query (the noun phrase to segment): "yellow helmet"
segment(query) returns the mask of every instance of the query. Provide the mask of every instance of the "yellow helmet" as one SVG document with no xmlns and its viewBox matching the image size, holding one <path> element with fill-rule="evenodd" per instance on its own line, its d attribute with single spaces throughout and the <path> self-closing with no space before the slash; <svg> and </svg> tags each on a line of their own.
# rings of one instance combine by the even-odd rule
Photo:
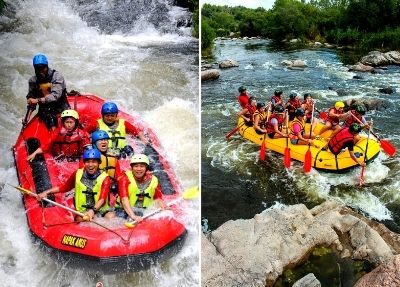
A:
<svg viewBox="0 0 400 287">
<path fill-rule="evenodd" d="M 132 156 L 130 163 L 131 165 L 137 163 L 146 163 L 149 167 L 149 157 L 148 159 L 147 155 L 143 154 L 136 154 Z"/>
<path fill-rule="evenodd" d="M 77 111 L 70 109 L 68 110 L 64 110 L 61 114 L 61 118 L 68 117 L 72 117 L 77 120 L 79 120 L 79 115 Z"/>
<path fill-rule="evenodd" d="M 344 108 L 345 106 L 345 104 L 343 102 L 339 101 L 335 103 L 335 109 L 339 110 L 337 109 L 341 108 Z"/>
</svg>

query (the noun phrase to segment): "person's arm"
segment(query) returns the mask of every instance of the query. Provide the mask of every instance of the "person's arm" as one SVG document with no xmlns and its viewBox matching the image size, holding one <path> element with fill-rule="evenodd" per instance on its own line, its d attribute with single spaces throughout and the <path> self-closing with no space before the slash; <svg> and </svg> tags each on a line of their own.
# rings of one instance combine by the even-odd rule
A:
<svg viewBox="0 0 400 287">
<path fill-rule="evenodd" d="M 274 117 L 271 121 L 271 125 L 272 123 L 274 128 L 275 133 L 277 133 L 284 137 L 288 137 L 288 135 L 279 130 L 278 123 L 278 122 Z"/>
<path fill-rule="evenodd" d="M 366 163 L 363 161 L 359 161 L 355 155 L 353 150 L 349 150 L 349 153 L 351 157 L 355 162 L 361 166 L 366 166 Z"/>
<path fill-rule="evenodd" d="M 258 130 L 262 132 L 264 132 L 266 131 L 262 129 L 259 125 L 259 121 L 260 117 L 258 113 L 256 116 L 255 114 L 254 121 L 254 127 L 257 131 Z"/>
<path fill-rule="evenodd" d="M 240 117 L 241 117 L 247 121 L 250 121 L 250 118 L 245 117 L 245 113 L 246 114 L 249 112 L 247 108 L 243 109 L 238 113 L 239 118 Z"/>
<path fill-rule="evenodd" d="M 43 153 L 43 151 L 41 147 L 40 147 L 37 149 L 27 157 L 27 161 L 31 161 L 29 162 L 33 161 L 33 159 L 37 156 L 35 155 Z"/>
<path fill-rule="evenodd" d="M 127 121 L 125 121 L 125 125 L 126 133 L 136 136 L 145 144 L 148 144 L 149 142 L 149 141 L 141 130 L 137 129 L 137 128 Z"/>
<path fill-rule="evenodd" d="M 39 201 L 46 197 L 50 194 L 59 193 L 63 193 L 67 192 L 71 190 L 75 187 L 75 182 L 76 172 L 77 171 L 73 172 L 65 183 L 61 186 L 59 186 L 53 187 L 44 191 L 39 194 L 38 194 L 37 198 Z"/>
<path fill-rule="evenodd" d="M 162 196 L 161 187 L 159 183 L 155 191 L 154 197 L 154 201 L 157 202 L 158 206 L 162 209 L 165 209 L 166 207 L 166 205 L 163 200 Z"/>
<path fill-rule="evenodd" d="M 118 179 L 118 191 L 121 199 L 121 203 L 123 208 L 130 218 L 138 222 L 142 221 L 142 217 L 135 215 L 130 205 L 129 198 L 128 185 L 129 187 L 129 181 L 126 175 L 124 174 L 125 175 L 121 175 Z"/>
</svg>

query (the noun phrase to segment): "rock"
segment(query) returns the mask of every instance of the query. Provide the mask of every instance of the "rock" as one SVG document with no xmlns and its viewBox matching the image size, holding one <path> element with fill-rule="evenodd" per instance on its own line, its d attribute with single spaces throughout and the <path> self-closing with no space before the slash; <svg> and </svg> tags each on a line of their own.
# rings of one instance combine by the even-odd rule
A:
<svg viewBox="0 0 400 287">
<path fill-rule="evenodd" d="M 213 65 L 211 64 L 202 64 L 201 69 L 204 70 L 211 69 Z"/>
<path fill-rule="evenodd" d="M 292 61 L 288 60 L 284 60 L 280 63 L 285 66 L 289 69 L 294 70 L 302 70 L 307 67 L 306 63 L 302 60 L 296 60 Z"/>
<path fill-rule="evenodd" d="M 210 69 L 201 72 L 201 80 L 202 82 L 205 81 L 218 79 L 220 75 L 220 72 L 216 69 Z"/>
<path fill-rule="evenodd" d="M 354 287 L 389 287 L 400 286 L 400 255 L 395 255 L 391 261 L 381 265 L 376 268 L 369 273 L 365 275 L 359 280 L 357 282 Z"/>
<path fill-rule="evenodd" d="M 290 66 L 294 63 L 292 61 L 288 60 L 283 60 L 281 63 L 282 65 L 286 66 Z"/>
<path fill-rule="evenodd" d="M 296 39 L 292 39 L 288 42 L 292 43 L 296 43 L 300 40 Z"/>
<path fill-rule="evenodd" d="M 346 101 L 344 101 L 345 105 L 351 108 L 354 107 L 359 104 L 363 105 L 368 110 L 384 110 L 390 107 L 391 105 L 390 101 L 380 99 L 372 98 L 365 98 L 361 99 L 350 99 Z"/>
<path fill-rule="evenodd" d="M 239 67 L 238 63 L 236 61 L 229 59 L 222 61 L 219 63 L 219 68 L 223 69 L 235 67 Z"/>
<path fill-rule="evenodd" d="M 400 65 L 400 52 L 398 51 L 391 51 L 386 53 L 385 54 L 386 58 L 390 60 L 391 63 L 396 65 Z"/>
<path fill-rule="evenodd" d="M 348 254 L 354 258 L 364 259 L 376 264 L 389 262 L 394 254 L 400 253 L 400 236 L 394 234 L 381 224 L 374 225 L 372 221 L 335 202 L 326 202 L 310 210 L 302 204 L 271 209 L 255 215 L 253 219 L 229 221 L 210 233 L 209 243 L 205 237 L 202 241 L 202 253 L 202 271 L 206 272 L 203 278 L 203 286 L 272 286 L 276 280 L 286 268 L 291 268 L 304 262 L 313 249 L 319 246 L 329 246 L 339 250 L 348 250 Z"/>
<path fill-rule="evenodd" d="M 384 88 L 380 88 L 378 91 L 381 93 L 387 94 L 391 94 L 394 93 L 394 89 L 391 87 L 386 87 Z"/>
<path fill-rule="evenodd" d="M 375 66 L 387 65 L 391 63 L 384 53 L 377 51 L 372 51 L 370 52 L 360 60 L 361 63 L 365 65 L 372 66 L 377 67 Z"/>
<path fill-rule="evenodd" d="M 365 78 L 359 75 L 355 75 L 354 77 L 353 75 L 353 79 L 363 79 Z"/>
<path fill-rule="evenodd" d="M 322 43 L 317 41 L 315 43 L 314 41 L 314 46 L 322 46 Z"/>
<path fill-rule="evenodd" d="M 321 284 L 317 279 L 313 273 L 310 273 L 308 274 L 299 280 L 295 282 L 292 286 L 293 287 L 321 287 Z"/>
<path fill-rule="evenodd" d="M 328 43 L 324 43 L 324 46 L 327 48 L 334 48 L 334 45 Z"/>
<path fill-rule="evenodd" d="M 359 62 L 354 65 L 350 66 L 349 71 L 367 72 L 372 72 L 376 70 L 372 67 L 368 65 L 366 65 L 362 63 Z"/>
</svg>

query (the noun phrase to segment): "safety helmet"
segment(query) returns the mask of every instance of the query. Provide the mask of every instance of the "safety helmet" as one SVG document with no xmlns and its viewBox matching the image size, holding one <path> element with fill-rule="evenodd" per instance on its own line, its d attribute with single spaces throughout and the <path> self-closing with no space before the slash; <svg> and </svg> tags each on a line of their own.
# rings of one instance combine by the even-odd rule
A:
<svg viewBox="0 0 400 287">
<path fill-rule="evenodd" d="M 113 102 L 105 102 L 102 106 L 101 110 L 101 114 L 103 115 L 107 114 L 111 114 L 118 113 L 118 109 L 117 105 Z"/>
<path fill-rule="evenodd" d="M 364 106 L 360 105 L 358 105 L 355 107 L 355 111 L 362 115 L 365 115 L 366 111 Z"/>
<path fill-rule="evenodd" d="M 42 65 L 48 65 L 48 61 L 46 56 L 44 54 L 38 53 L 40 54 L 36 54 L 33 58 L 33 66 Z"/>
<path fill-rule="evenodd" d="M 91 159 L 97 159 L 100 163 L 101 161 L 101 156 L 100 151 L 96 149 L 90 148 L 91 149 L 86 149 L 83 153 L 83 161 L 85 161 Z"/>
<path fill-rule="evenodd" d="M 345 104 L 343 102 L 339 101 L 335 103 L 335 109 L 339 110 L 337 109 L 341 108 L 344 108 Z"/>
<path fill-rule="evenodd" d="M 103 130 L 97 130 L 92 133 L 92 144 L 95 144 L 98 140 L 107 139 L 107 140 L 110 139 L 110 138 L 107 132 Z"/>
<path fill-rule="evenodd" d="M 265 106 L 265 104 L 263 103 L 257 103 L 257 109 L 259 109 Z"/>
<path fill-rule="evenodd" d="M 281 90 L 275 90 L 274 94 L 275 96 L 279 96 L 282 95 L 283 91 Z"/>
<path fill-rule="evenodd" d="M 289 96 L 290 99 L 292 100 L 296 98 L 297 97 L 297 93 L 291 93 Z"/>
<path fill-rule="evenodd" d="M 241 93 L 245 91 L 246 91 L 246 87 L 242 86 L 241 85 L 238 89 L 239 92 Z"/>
<path fill-rule="evenodd" d="M 352 123 L 354 124 L 351 124 L 349 128 L 350 132 L 355 133 L 359 133 L 361 130 L 362 129 L 360 125 L 356 123 Z"/>
<path fill-rule="evenodd" d="M 70 117 L 74 118 L 75 120 L 79 120 L 79 116 L 78 112 L 72 109 L 67 109 L 69 110 L 64 110 L 61 114 L 61 118 Z"/>
<path fill-rule="evenodd" d="M 136 163 L 144 163 L 148 165 L 149 167 L 149 159 L 147 155 L 143 154 L 136 154 L 132 156 L 130 163 L 132 165 Z"/>
<path fill-rule="evenodd" d="M 277 105 L 276 107 L 275 105 L 274 111 L 279 113 L 283 113 L 284 111 L 284 107 L 281 105 Z"/>
<path fill-rule="evenodd" d="M 304 116 L 305 114 L 305 110 L 302 108 L 298 108 L 297 110 L 296 108 L 295 115 L 296 116 Z"/>
</svg>

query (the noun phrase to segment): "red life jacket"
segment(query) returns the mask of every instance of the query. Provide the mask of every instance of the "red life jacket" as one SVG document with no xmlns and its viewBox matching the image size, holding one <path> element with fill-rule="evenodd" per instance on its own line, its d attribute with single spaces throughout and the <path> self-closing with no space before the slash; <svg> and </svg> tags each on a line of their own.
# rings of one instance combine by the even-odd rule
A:
<svg viewBox="0 0 400 287">
<path fill-rule="evenodd" d="M 279 96 L 275 96 L 275 95 L 271 97 L 271 102 L 275 104 L 273 105 L 277 105 L 278 102 L 282 101 L 281 97 Z"/>
<path fill-rule="evenodd" d="M 351 124 L 355 123 L 359 124 L 359 122 L 355 120 L 353 116 L 351 116 L 351 115 L 347 117 L 344 123 L 344 127 L 350 127 L 351 125 Z M 361 121 L 362 121 L 362 115 L 361 117 L 357 116 L 355 110 L 351 110 L 351 113 L 357 118 Z"/>
<path fill-rule="evenodd" d="M 328 143 L 328 146 L 331 152 L 336 155 L 339 154 L 342 149 L 347 143 L 352 142 L 353 142 L 354 138 L 354 136 L 349 130 L 349 128 L 344 128 L 341 130 L 333 137 L 331 139 Z"/>
<path fill-rule="evenodd" d="M 248 112 L 245 116 L 252 118 L 254 113 L 256 110 L 257 109 L 256 106 L 253 106 L 249 104 L 250 105 L 248 105 L 244 108 L 248 110 Z"/>
<path fill-rule="evenodd" d="M 311 119 L 312 115 L 312 112 L 313 108 L 312 103 L 308 103 L 307 101 L 303 101 L 302 104 L 303 105 L 304 105 L 305 114 L 307 119 Z"/>
<path fill-rule="evenodd" d="M 274 133 L 275 131 L 274 126 L 271 122 L 272 119 L 276 119 L 278 122 L 278 129 L 280 130 L 282 129 L 282 125 L 284 121 L 284 117 L 281 115 L 273 114 L 270 118 L 267 125 L 267 133 Z"/>
<path fill-rule="evenodd" d="M 336 117 L 334 118 L 329 115 L 332 110 L 334 110 L 334 113 L 337 114 L 343 114 L 343 112 L 339 112 L 336 108 L 333 107 L 329 109 L 328 116 L 326 120 L 327 121 L 329 122 L 334 126 L 339 124 L 339 118 Z"/>
<path fill-rule="evenodd" d="M 249 98 L 247 94 L 240 94 L 238 97 L 238 101 L 241 107 L 241 108 L 245 108 L 247 104 L 248 106 L 249 102 Z"/>
<path fill-rule="evenodd" d="M 289 114 L 294 114 L 296 109 L 301 107 L 301 105 L 300 101 L 296 98 L 294 99 L 289 99 L 288 101 L 289 107 L 288 105 L 288 110 Z"/>
<path fill-rule="evenodd" d="M 80 157 L 83 153 L 83 147 L 84 143 L 83 142 L 84 138 L 83 136 L 84 132 L 81 129 L 77 128 L 69 133 L 63 126 L 52 144 L 52 155 L 57 156 L 62 154 L 66 157 Z"/>
</svg>

